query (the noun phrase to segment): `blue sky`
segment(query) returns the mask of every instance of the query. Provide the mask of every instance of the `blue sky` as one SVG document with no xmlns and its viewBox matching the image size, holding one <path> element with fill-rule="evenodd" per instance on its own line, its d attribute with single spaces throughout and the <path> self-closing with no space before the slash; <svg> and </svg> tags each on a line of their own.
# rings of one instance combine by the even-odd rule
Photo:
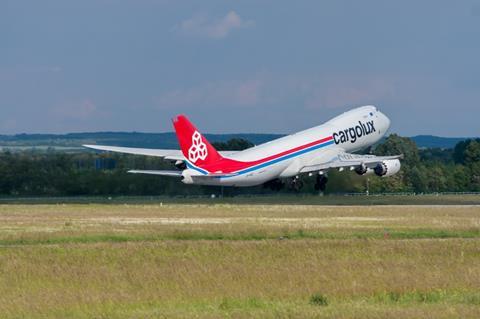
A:
<svg viewBox="0 0 480 319">
<path fill-rule="evenodd" d="M 158 132 L 171 130 L 170 118 L 179 113 L 187 114 L 202 131 L 212 133 L 231 132 L 289 133 L 319 124 L 337 114 L 356 106 L 375 104 L 392 119 L 392 131 L 404 135 L 430 134 L 444 136 L 480 136 L 480 1 L 317 1 L 245 0 L 241 1 L 99 0 L 66 1 L 62 0 L 0 0 L 0 134 L 26 133 L 56 133 L 88 131 L 133 131 Z"/>
</svg>

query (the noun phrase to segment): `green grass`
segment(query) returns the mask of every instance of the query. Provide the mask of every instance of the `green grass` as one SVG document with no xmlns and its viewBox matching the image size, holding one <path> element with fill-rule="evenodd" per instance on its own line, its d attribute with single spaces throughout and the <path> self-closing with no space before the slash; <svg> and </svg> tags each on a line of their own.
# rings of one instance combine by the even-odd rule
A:
<svg viewBox="0 0 480 319">
<path fill-rule="evenodd" d="M 253 195 L 219 198 L 210 198 L 210 196 L 175 197 L 161 196 L 85 196 L 63 197 L 0 197 L 0 203 L 9 204 L 54 204 L 58 203 L 79 204 L 155 204 L 159 203 L 170 204 L 203 204 L 212 205 L 221 204 L 244 205 L 260 204 L 289 205 L 392 205 L 480 205 L 480 194 L 450 195 L 451 194 L 439 195 L 434 194 L 420 195 L 377 195 L 373 194 L 369 196 L 361 195 L 354 196 L 336 195 L 335 194 L 323 196 L 304 194 L 279 194 L 260 196 Z M 219 193 L 217 189 L 212 189 L 213 194 Z"/>
<path fill-rule="evenodd" d="M 402 305 L 415 304 L 436 304 L 441 303 L 460 304 L 475 305 L 480 306 L 480 291 L 452 291 L 441 289 L 436 289 L 429 291 L 419 291 L 397 292 L 393 291 L 376 293 L 370 298 L 365 301 L 370 303 L 381 304 L 398 304 Z"/>
<path fill-rule="evenodd" d="M 236 234 L 221 233 L 185 232 L 179 231 L 168 234 L 87 234 L 79 236 L 59 236 L 28 238 L 0 239 L 0 246 L 41 245 L 84 244 L 102 243 L 145 242 L 152 242 L 169 240 L 192 241 L 247 241 L 270 240 L 327 239 L 333 240 L 342 239 L 383 239 L 387 240 L 404 239 L 419 239 L 480 238 L 480 229 L 464 230 L 451 230 L 453 231 L 431 229 L 382 231 L 383 230 L 360 231 L 328 232 L 318 232 L 306 231 L 301 229 L 296 231 L 267 234 L 261 232 Z"/>
<path fill-rule="evenodd" d="M 0 205 L 0 318 L 307 318 L 480 318 L 480 206 L 379 206 L 339 207 L 296 205 L 235 205 L 229 204 L 153 205 Z"/>
</svg>

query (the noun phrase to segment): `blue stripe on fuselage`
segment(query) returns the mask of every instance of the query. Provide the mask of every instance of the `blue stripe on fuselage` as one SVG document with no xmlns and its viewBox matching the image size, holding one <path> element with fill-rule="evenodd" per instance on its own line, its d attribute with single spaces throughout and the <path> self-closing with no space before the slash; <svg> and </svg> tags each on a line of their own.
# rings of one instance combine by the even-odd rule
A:
<svg viewBox="0 0 480 319">
<path fill-rule="evenodd" d="M 187 168 L 195 170 L 205 175 L 208 175 L 208 171 L 202 169 L 197 167 L 192 164 L 187 160 L 186 161 Z"/>
<path fill-rule="evenodd" d="M 290 159 L 304 154 L 324 147 L 334 144 L 334 140 L 330 140 L 321 144 L 315 145 L 311 147 L 292 153 L 264 163 L 241 170 L 237 172 L 231 173 L 235 176 L 216 176 L 216 178 L 227 178 L 234 177 L 248 173 L 268 166 Z M 202 169 L 195 166 L 188 161 L 186 161 L 187 167 L 195 170 L 205 175 L 208 175 L 208 171 Z"/>
<path fill-rule="evenodd" d="M 286 160 L 293 158 L 318 149 L 334 144 L 334 140 L 330 140 L 330 141 L 317 145 L 301 150 L 296 152 L 270 161 L 262 164 L 238 171 L 235 176 L 231 176 L 219 177 L 220 178 L 226 178 L 235 177 L 241 175 L 272 165 L 280 162 Z"/>
<path fill-rule="evenodd" d="M 325 147 L 329 145 L 334 144 L 333 140 L 318 145 L 316 145 L 296 152 L 291 154 L 286 155 L 282 157 L 272 160 L 268 162 L 257 165 L 240 171 L 235 174 L 237 174 L 236 176 L 248 173 L 252 171 L 266 167 L 280 162 L 286 160 L 296 157 L 315 150 Z"/>
</svg>

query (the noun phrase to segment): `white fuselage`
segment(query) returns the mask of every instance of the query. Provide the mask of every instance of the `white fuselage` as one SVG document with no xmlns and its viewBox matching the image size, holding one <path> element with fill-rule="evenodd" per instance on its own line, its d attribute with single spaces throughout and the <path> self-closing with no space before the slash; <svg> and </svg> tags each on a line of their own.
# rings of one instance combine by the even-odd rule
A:
<svg viewBox="0 0 480 319">
<path fill-rule="evenodd" d="M 386 133 L 390 125 L 390 120 L 374 106 L 363 106 L 344 113 L 321 125 L 233 154 L 229 158 L 238 161 L 250 163 L 231 176 L 211 179 L 195 178 L 201 175 L 198 171 L 191 169 L 184 170 L 184 174 L 192 179 L 195 184 L 233 186 L 255 186 L 277 178 L 285 178 L 297 176 L 301 168 L 308 165 L 326 163 L 342 152 L 354 152 L 370 146 L 379 141 Z"/>
</svg>

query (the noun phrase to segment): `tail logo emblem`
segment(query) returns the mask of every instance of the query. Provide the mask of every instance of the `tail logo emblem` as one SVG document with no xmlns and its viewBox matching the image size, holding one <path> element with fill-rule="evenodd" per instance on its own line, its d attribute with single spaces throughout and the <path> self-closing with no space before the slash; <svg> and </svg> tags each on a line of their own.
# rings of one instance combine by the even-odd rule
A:
<svg viewBox="0 0 480 319">
<path fill-rule="evenodd" d="M 190 161 L 194 163 L 198 161 L 199 159 L 204 160 L 205 160 L 208 155 L 208 153 L 206 145 L 202 140 L 202 138 L 199 132 L 197 131 L 196 130 L 192 136 L 192 144 L 188 151 L 188 157 Z"/>
</svg>

